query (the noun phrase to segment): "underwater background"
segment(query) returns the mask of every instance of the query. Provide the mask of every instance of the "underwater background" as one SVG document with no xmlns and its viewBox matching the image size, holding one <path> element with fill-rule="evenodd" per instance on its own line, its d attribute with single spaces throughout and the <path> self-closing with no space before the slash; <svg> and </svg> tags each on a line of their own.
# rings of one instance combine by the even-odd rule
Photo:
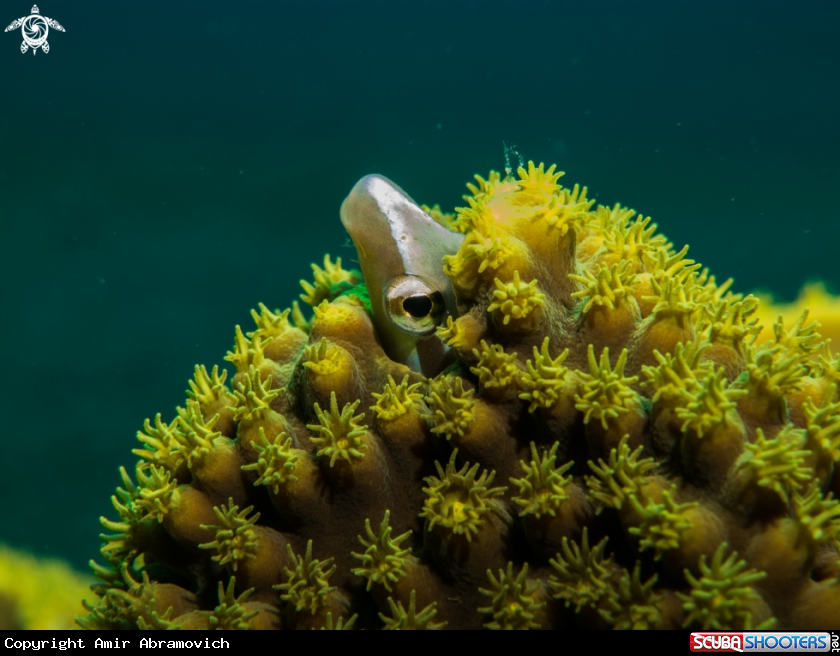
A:
<svg viewBox="0 0 840 656">
<path fill-rule="evenodd" d="M 340 203 L 358 177 L 375 171 L 391 178 L 420 203 L 457 207 L 472 175 L 505 168 L 504 143 L 535 162 L 558 163 L 567 186 L 580 181 L 601 204 L 621 203 L 653 217 L 662 232 L 722 280 L 734 276 L 736 291 L 768 290 L 789 301 L 807 280 L 822 279 L 836 292 L 840 287 L 840 163 L 838 2 L 510 1 L 105 2 L 45 0 L 39 11 L 65 26 L 66 33 L 49 32 L 50 53 L 20 54 L 20 29 L 0 34 L 0 310 L 3 351 L 0 543 L 67 560 L 80 569 L 98 553 L 99 515 L 115 515 L 108 499 L 119 482 L 118 467 L 134 463 L 135 432 L 158 412 L 171 419 L 197 363 L 222 366 L 238 323 L 251 328 L 250 310 L 260 302 L 284 308 L 300 293 L 298 279 L 311 277 L 309 265 L 329 253 L 352 265 L 354 251 L 337 217 Z M 2 26 L 32 11 L 29 2 L 1 0 Z"/>
</svg>

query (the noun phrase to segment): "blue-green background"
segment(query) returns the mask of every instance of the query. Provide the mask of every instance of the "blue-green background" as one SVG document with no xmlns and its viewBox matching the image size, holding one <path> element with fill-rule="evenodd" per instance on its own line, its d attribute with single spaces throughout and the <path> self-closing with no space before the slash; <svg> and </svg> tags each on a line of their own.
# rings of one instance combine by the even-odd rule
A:
<svg viewBox="0 0 840 656">
<path fill-rule="evenodd" d="M 220 364 L 238 324 L 251 325 L 249 310 L 260 301 L 285 308 L 299 291 L 297 282 L 325 252 L 353 259 L 337 216 L 340 202 L 357 178 L 372 171 L 388 175 L 419 201 L 455 207 L 473 174 L 504 167 L 503 141 L 516 145 L 526 159 L 556 163 L 606 205 L 619 201 L 652 216 L 666 235 L 743 292 L 762 287 L 790 299 L 808 278 L 840 284 L 838 79 L 840 3 L 808 1 L 440 1 L 111 2 L 44 0 L 40 12 L 63 23 L 67 33 L 49 33 L 50 53 L 20 54 L 20 31 L 0 35 L 0 494 L 0 541 L 67 558 L 80 567 L 98 552 L 99 515 L 115 516 L 108 500 L 144 419 L 160 412 L 170 419 L 196 363 Z M 1 25 L 30 12 L 30 0 L 1 0 Z"/>
</svg>

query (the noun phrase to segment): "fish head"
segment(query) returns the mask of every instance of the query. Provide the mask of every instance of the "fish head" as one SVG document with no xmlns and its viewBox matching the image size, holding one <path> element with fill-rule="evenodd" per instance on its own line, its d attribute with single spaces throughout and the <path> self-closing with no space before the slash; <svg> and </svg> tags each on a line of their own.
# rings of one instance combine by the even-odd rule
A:
<svg viewBox="0 0 840 656">
<path fill-rule="evenodd" d="M 384 349 L 391 358 L 427 376 L 434 376 L 455 360 L 451 351 L 436 334 L 436 328 L 450 316 L 457 318 L 456 300 L 451 282 L 443 271 L 443 257 L 457 253 L 464 235 L 449 231 L 425 212 L 397 185 L 383 176 L 372 173 L 358 181 L 342 204 L 340 213 L 341 219 L 357 250 L 359 264 L 370 296 L 374 325 Z"/>
</svg>

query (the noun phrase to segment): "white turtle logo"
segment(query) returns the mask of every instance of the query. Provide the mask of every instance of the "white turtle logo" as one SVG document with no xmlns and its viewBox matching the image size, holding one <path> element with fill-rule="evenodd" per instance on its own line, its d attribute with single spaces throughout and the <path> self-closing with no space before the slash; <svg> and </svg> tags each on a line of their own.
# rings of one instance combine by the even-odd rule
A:
<svg viewBox="0 0 840 656">
<path fill-rule="evenodd" d="M 23 42 L 21 45 L 21 52 L 25 54 L 31 46 L 34 55 L 39 47 L 46 53 L 49 53 L 49 45 L 46 39 L 49 31 L 50 27 L 62 32 L 66 31 L 57 21 L 41 15 L 37 5 L 33 5 L 31 15 L 22 17 L 12 22 L 4 31 L 7 32 L 21 27 L 23 38 Z"/>
</svg>

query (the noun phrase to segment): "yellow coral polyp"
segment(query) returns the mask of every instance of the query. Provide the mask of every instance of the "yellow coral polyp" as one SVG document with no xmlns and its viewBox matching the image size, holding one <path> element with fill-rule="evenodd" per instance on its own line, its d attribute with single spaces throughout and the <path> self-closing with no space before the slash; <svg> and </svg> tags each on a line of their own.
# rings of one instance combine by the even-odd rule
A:
<svg viewBox="0 0 840 656">
<path fill-rule="evenodd" d="M 718 303 L 704 306 L 704 311 L 708 313 L 708 320 L 710 324 L 710 342 L 730 344 L 739 353 L 743 353 L 743 344 L 745 340 L 758 334 L 761 330 L 758 319 L 753 316 L 758 306 L 758 300 L 751 295 L 741 300 L 724 300 Z"/>
<path fill-rule="evenodd" d="M 155 416 L 155 427 L 151 426 L 149 419 L 145 420 L 144 427 L 145 433 L 139 430 L 136 438 L 148 448 L 131 450 L 134 454 L 146 460 L 151 464 L 159 465 L 170 471 L 177 472 L 182 464 L 186 464 L 186 452 L 183 442 L 184 438 L 179 428 L 179 423 L 177 419 L 169 424 L 162 421 L 160 413 Z"/>
<path fill-rule="evenodd" d="M 245 471 L 256 471 L 259 477 L 254 481 L 254 485 L 264 485 L 270 487 L 275 494 L 279 494 L 281 486 L 288 482 L 298 481 L 298 477 L 294 475 L 297 461 L 302 457 L 306 457 L 306 452 L 292 448 L 292 438 L 288 437 L 283 441 L 286 434 L 282 431 L 271 443 L 267 438 L 263 427 L 259 427 L 259 439 L 253 446 L 258 455 L 256 462 L 240 467 Z"/>
<path fill-rule="evenodd" d="M 470 370 L 478 377 L 481 384 L 484 388 L 504 388 L 515 384 L 519 378 L 520 370 L 517 364 L 517 353 L 506 354 L 502 346 L 497 344 L 489 345 L 482 339 L 480 349 L 474 349 L 473 353 L 478 359 L 478 364 Z"/>
<path fill-rule="evenodd" d="M 684 398 L 685 405 L 677 409 L 677 417 L 683 421 L 682 431 L 692 430 L 698 437 L 702 437 L 719 427 L 739 421 L 737 411 L 737 399 L 747 394 L 747 390 L 731 387 L 726 379 L 724 368 L 720 367 L 717 371 L 708 371 L 691 391 L 686 391 Z"/>
<path fill-rule="evenodd" d="M 423 394 L 417 391 L 421 387 L 421 383 L 408 384 L 409 378 L 406 374 L 398 386 L 392 376 L 388 376 L 388 381 L 382 393 L 372 393 L 372 397 L 376 400 L 376 404 L 370 407 L 379 420 L 393 421 L 407 413 L 417 406 L 419 401 L 423 398 Z"/>
<path fill-rule="evenodd" d="M 470 251 L 479 261 L 478 273 L 480 274 L 489 268 L 496 270 L 505 264 L 515 252 L 510 243 L 509 237 L 504 232 L 498 232 L 487 237 L 482 236 L 477 231 L 471 234 L 477 235 L 476 242 L 469 246 Z"/>
<path fill-rule="evenodd" d="M 508 325 L 512 319 L 517 320 L 523 320 L 545 304 L 545 295 L 537 289 L 539 282 L 535 279 L 527 283 L 522 283 L 518 269 L 514 274 L 513 282 L 504 283 L 496 277 L 495 281 L 496 289 L 493 294 L 493 301 L 486 310 L 491 313 L 497 310 L 501 315 L 503 324 Z"/>
<path fill-rule="evenodd" d="M 491 598 L 491 605 L 483 608 L 478 608 L 479 612 L 491 615 L 492 621 L 483 625 L 490 630 L 525 630 L 542 628 L 537 615 L 546 605 L 539 582 L 527 580 L 528 564 L 524 564 L 518 574 L 514 575 L 513 563 L 509 562 L 506 570 L 500 570 L 497 578 L 490 569 L 486 572 L 491 585 L 490 589 L 479 588 L 479 592 Z"/>
<path fill-rule="evenodd" d="M 302 300 L 312 307 L 319 305 L 324 300 L 331 301 L 345 291 L 361 282 L 361 274 L 355 270 L 348 271 L 343 269 L 341 265 L 341 257 L 337 258 L 335 263 L 331 262 L 329 255 L 325 255 L 323 268 L 314 263 L 311 265 L 314 277 L 314 285 L 302 279 L 300 283 L 305 293 L 300 295 Z"/>
<path fill-rule="evenodd" d="M 204 366 L 196 365 L 194 377 L 189 383 L 190 388 L 187 392 L 188 397 L 199 403 L 203 409 L 219 402 L 227 400 L 231 394 L 225 384 L 228 372 L 223 369 L 220 375 L 218 365 L 214 366 L 210 375 Z"/>
<path fill-rule="evenodd" d="M 652 274 L 656 280 L 662 280 L 666 278 L 672 278 L 681 275 L 687 278 L 694 275 L 701 265 L 686 257 L 688 250 L 687 244 L 680 252 L 674 252 L 671 247 L 660 243 L 659 247 L 646 251 L 642 256 L 645 271 Z M 717 291 L 713 276 L 711 279 L 705 278 L 701 281 L 701 275 L 697 275 L 695 282 L 695 287 L 705 289 L 704 285 L 711 285 L 710 289 Z M 702 293 L 698 290 L 697 294 Z"/>
<path fill-rule="evenodd" d="M 187 454 L 186 459 L 191 472 L 200 462 L 216 445 L 217 439 L 225 441 L 220 432 L 212 430 L 219 418 L 218 413 L 209 419 L 205 420 L 197 403 L 188 400 L 186 409 L 178 408 L 179 420 L 184 447 Z"/>
<path fill-rule="evenodd" d="M 658 351 L 653 352 L 658 363 L 656 366 L 646 365 L 642 367 L 647 380 L 640 385 L 652 392 L 652 402 L 657 403 L 660 399 L 672 401 L 686 401 L 707 377 L 715 364 L 702 360 L 703 353 L 711 346 L 711 342 L 695 340 L 687 344 L 678 342 L 673 353 L 662 354 Z"/>
<path fill-rule="evenodd" d="M 308 540 L 305 556 L 297 556 L 290 545 L 287 545 L 288 558 L 294 569 L 284 568 L 285 573 L 288 578 L 287 582 L 273 587 L 282 592 L 281 598 L 292 606 L 296 612 L 301 613 L 309 612 L 313 616 L 321 609 L 330 605 L 329 596 L 337 588 L 329 586 L 329 579 L 336 571 L 333 558 L 321 561 L 312 557 L 312 540 Z"/>
<path fill-rule="evenodd" d="M 619 509 L 632 498 L 637 498 L 641 490 L 649 481 L 649 475 L 656 467 L 656 463 L 652 457 L 639 459 L 644 448 L 638 447 L 631 453 L 628 441 L 629 436 L 625 435 L 621 440 L 618 447 L 611 449 L 608 464 L 599 458 L 597 466 L 592 460 L 587 463 L 596 476 L 589 476 L 585 478 L 591 497 L 599 503 L 598 514 L 604 506 Z"/>
<path fill-rule="evenodd" d="M 555 443 L 548 452 L 540 456 L 537 451 L 536 444 L 531 442 L 531 461 L 527 463 L 521 460 L 521 466 L 526 475 L 522 479 L 510 478 L 511 482 L 519 488 L 519 495 L 512 498 L 513 502 L 521 507 L 520 516 L 531 514 L 538 518 L 544 514 L 555 516 L 557 509 L 568 497 L 565 488 L 572 480 L 571 476 L 564 476 L 565 472 L 574 465 L 572 461 L 558 467 L 556 461 L 559 443 Z"/>
<path fill-rule="evenodd" d="M 468 203 L 470 207 L 462 208 L 455 208 L 456 216 L 453 226 L 456 232 L 465 234 L 472 230 L 480 230 L 483 226 L 488 225 L 489 220 L 492 224 L 492 219 L 489 207 L 487 202 L 488 198 L 484 195 L 480 195 L 475 197 L 465 196 L 464 198 Z"/>
<path fill-rule="evenodd" d="M 458 323 L 450 316 L 447 316 L 445 325 L 444 323 L 436 329 L 436 335 L 448 346 L 455 348 L 460 348 L 466 345 L 463 333 Z"/>
<path fill-rule="evenodd" d="M 261 337 L 259 334 L 254 334 L 253 339 L 249 340 L 242 331 L 241 327 L 237 325 L 235 334 L 234 349 L 225 356 L 225 360 L 232 362 L 238 372 L 242 372 L 247 373 L 251 366 L 259 368 L 261 364 L 266 360 Z"/>
<path fill-rule="evenodd" d="M 447 622 L 440 622 L 436 623 L 432 621 L 437 613 L 437 603 L 433 602 L 418 612 L 416 608 L 416 591 L 412 590 L 410 594 L 409 608 L 406 610 L 401 602 L 395 602 L 392 597 L 387 597 L 391 612 L 391 618 L 381 613 L 379 617 L 383 622 L 386 630 L 440 630 L 446 627 Z"/>
<path fill-rule="evenodd" d="M 253 592 L 253 588 L 247 590 L 237 597 L 235 593 L 236 579 L 232 575 L 226 588 L 220 580 L 218 584 L 218 596 L 219 604 L 211 611 L 198 611 L 198 615 L 203 615 L 208 618 L 208 630 L 242 630 L 250 628 L 249 621 L 258 614 L 258 610 L 246 610 L 245 604 Z"/>
<path fill-rule="evenodd" d="M 626 226 L 629 221 L 637 213 L 633 210 L 623 207 L 617 202 L 612 208 L 598 205 L 594 213 L 590 213 L 584 222 L 584 227 L 577 245 L 578 252 L 582 260 L 589 260 L 604 247 L 606 236 Z"/>
<path fill-rule="evenodd" d="M 213 510 L 218 521 L 217 525 L 202 525 L 201 528 L 215 532 L 215 539 L 211 542 L 200 544 L 199 548 L 213 550 L 217 552 L 211 559 L 222 565 L 230 563 L 232 571 L 236 571 L 239 563 L 246 559 L 254 559 L 258 541 L 261 537 L 253 528 L 260 516 L 259 511 L 248 519 L 248 516 L 254 508 L 250 506 L 240 511 L 231 498 L 228 505 L 215 506 Z"/>
<path fill-rule="evenodd" d="M 796 521 L 812 541 L 817 544 L 829 544 L 840 551 L 840 501 L 833 498 L 832 493 L 822 494 L 817 483 L 813 482 L 803 494 L 796 490 L 792 494 Z"/>
<path fill-rule="evenodd" d="M 492 512 L 498 512 L 502 508 L 496 498 L 505 493 L 506 487 L 489 488 L 495 477 L 495 471 L 489 472 L 485 470 L 476 478 L 480 467 L 478 463 L 470 467 L 467 462 L 460 470 L 456 470 L 455 463 L 458 449 L 455 449 L 445 469 L 436 461 L 438 477 L 431 476 L 424 479 L 429 487 L 423 489 L 426 498 L 421 516 L 426 518 L 428 531 L 439 525 L 446 528 L 455 534 L 463 534 L 469 542 L 485 522 L 484 516 Z"/>
<path fill-rule="evenodd" d="M 615 310 L 619 304 L 631 297 L 636 279 L 629 261 L 624 260 L 611 266 L 599 265 L 595 273 L 588 269 L 584 270 L 584 276 L 570 275 L 569 277 L 583 284 L 585 288 L 571 295 L 575 298 L 588 299 L 581 312 L 585 314 L 596 306 L 601 306 L 609 310 Z"/>
<path fill-rule="evenodd" d="M 148 469 L 148 474 L 142 469 L 137 469 L 138 486 L 135 499 L 133 501 L 134 506 L 145 520 L 156 520 L 160 522 L 170 510 L 171 499 L 177 486 L 177 481 L 171 480 L 171 473 L 162 467 L 151 465 Z"/>
<path fill-rule="evenodd" d="M 85 628 L 115 628 L 130 619 L 136 620 L 141 627 L 143 622 L 154 621 L 157 610 L 157 605 L 150 578 L 147 572 L 143 572 L 141 581 L 134 580 L 128 564 L 124 562 L 119 567 L 120 588 L 110 589 L 96 608 L 90 608 L 99 621 L 97 626 L 90 626 Z"/>
<path fill-rule="evenodd" d="M 120 475 L 124 487 L 116 487 L 116 494 L 111 497 L 112 505 L 119 515 L 120 521 L 112 521 L 100 516 L 100 524 L 108 531 L 113 532 L 108 534 L 100 534 L 100 538 L 104 543 L 99 551 L 108 562 L 119 563 L 136 555 L 138 549 L 143 543 L 144 526 L 149 518 L 149 508 L 138 505 L 139 491 L 124 467 L 120 467 Z M 159 521 L 168 510 L 168 497 L 161 508 L 162 512 L 153 516 Z"/>
<path fill-rule="evenodd" d="M 618 230 L 626 227 L 631 219 L 637 214 L 635 210 L 626 207 L 622 207 L 620 203 L 615 203 L 612 207 L 608 207 L 600 205 L 597 207 L 594 219 L 587 225 L 590 231 L 605 233 L 611 230 Z"/>
<path fill-rule="evenodd" d="M 464 251 L 470 244 L 465 240 L 458 252 L 454 255 L 448 255 L 443 258 L 443 267 L 444 273 L 453 281 L 453 286 L 463 294 L 469 294 L 471 290 L 477 286 L 478 275 L 475 263 L 470 261 L 469 253 Z"/>
<path fill-rule="evenodd" d="M 462 378 L 444 377 L 430 381 L 429 390 L 426 401 L 432 413 L 423 416 L 434 423 L 433 432 L 444 435 L 447 439 L 451 439 L 453 435 L 463 436 L 466 429 L 471 425 L 475 418 L 474 411 L 475 402 L 473 398 L 474 390 L 464 390 Z"/>
<path fill-rule="evenodd" d="M 811 452 L 802 448 L 805 440 L 804 431 L 795 429 L 788 423 L 773 439 L 767 439 L 762 429 L 757 427 L 755 443 L 745 443 L 745 451 L 734 465 L 734 475 L 744 474 L 758 486 L 773 489 L 787 504 L 791 491 L 802 487 L 813 478 L 813 471 L 805 462 Z"/>
<path fill-rule="evenodd" d="M 590 208 L 594 202 L 586 199 L 587 188 L 580 189 L 577 184 L 572 191 L 564 189 L 550 198 L 546 204 L 535 207 L 536 211 L 534 219 L 545 222 L 563 237 L 571 230 L 579 232 Z"/>
<path fill-rule="evenodd" d="M 739 560 L 737 552 L 732 552 L 724 561 L 724 555 L 728 548 L 728 543 L 723 543 L 718 548 L 708 565 L 705 556 L 700 556 L 699 569 L 702 577 L 697 578 L 687 568 L 684 573 L 692 589 L 689 594 L 677 593 L 687 614 L 683 627 L 695 627 L 704 630 L 743 630 L 748 629 L 765 630 L 773 627 L 776 621 L 769 618 L 757 626 L 752 626 L 752 609 L 762 598 L 752 586 L 766 577 L 766 573 L 747 568 L 746 560 Z"/>
<path fill-rule="evenodd" d="M 599 362 L 595 360 L 594 347 L 590 344 L 587 351 L 589 373 L 581 373 L 582 386 L 580 394 L 575 397 L 576 408 L 584 414 L 584 423 L 588 423 L 593 418 L 599 420 L 606 431 L 609 427 L 609 421 L 629 412 L 628 404 L 638 396 L 632 388 L 638 381 L 638 376 L 624 377 L 624 370 L 628 355 L 627 349 L 623 349 L 613 370 L 610 364 L 608 347 L 604 348 Z"/>
<path fill-rule="evenodd" d="M 345 358 L 342 357 L 343 353 L 337 346 L 332 344 L 323 336 L 316 344 L 306 346 L 304 350 L 304 357 L 303 366 L 318 375 L 326 376 L 341 371 L 346 368 Z"/>
<path fill-rule="evenodd" d="M 292 328 L 292 324 L 289 320 L 291 309 L 280 311 L 279 309 L 272 311 L 263 303 L 257 304 L 261 312 L 251 309 L 251 315 L 258 329 L 252 333 L 248 333 L 248 337 L 252 337 L 257 334 L 264 338 L 268 338 L 280 335 Z"/>
<path fill-rule="evenodd" d="M 340 617 L 334 623 L 331 611 L 327 613 L 324 626 L 319 629 L 322 630 L 335 631 L 344 630 L 352 630 L 354 624 L 358 617 L 358 614 L 354 614 L 346 622 L 344 617 Z"/>
<path fill-rule="evenodd" d="M 358 315 L 353 308 L 353 304 L 358 304 L 358 297 L 352 295 L 348 295 L 337 301 L 333 302 L 326 300 L 313 307 L 313 316 L 312 324 L 317 325 L 323 328 L 333 328 L 347 322 L 355 323 L 357 319 Z M 314 343 L 309 345 L 314 347 Z"/>
<path fill-rule="evenodd" d="M 597 608 L 600 603 L 613 595 L 615 567 L 611 556 L 605 559 L 604 554 L 608 538 L 602 539 L 594 548 L 589 547 L 588 528 L 584 527 L 580 545 L 564 537 L 561 544 L 563 554 L 558 553 L 554 559 L 550 560 L 550 564 L 554 570 L 554 574 L 548 579 L 547 584 L 555 599 L 563 601 L 567 607 L 574 605 L 576 613 L 586 607 Z"/>
<path fill-rule="evenodd" d="M 821 336 L 817 331 L 821 325 L 816 320 L 806 325 L 809 313 L 806 308 L 788 330 L 784 326 L 784 317 L 780 316 L 777 321 L 773 324 L 774 342 L 783 348 L 789 356 L 798 358 L 799 362 L 808 369 L 811 365 L 814 352 L 822 348 L 822 341 Z"/>
<path fill-rule="evenodd" d="M 648 498 L 647 505 L 642 506 L 637 495 L 629 495 L 629 500 L 641 520 L 638 526 L 630 527 L 628 532 L 640 538 L 640 552 L 652 547 L 655 551 L 655 560 L 659 560 L 666 550 L 676 549 L 680 547 L 682 534 L 693 528 L 693 524 L 686 514 L 687 510 L 698 506 L 700 502 L 692 502 L 677 504 L 674 498 L 676 491 L 676 484 L 669 490 L 662 490 L 660 503 Z"/>
<path fill-rule="evenodd" d="M 682 326 L 686 326 L 690 315 L 697 309 L 697 303 L 695 297 L 699 289 L 697 283 L 697 277 L 693 268 L 689 267 L 680 270 L 675 274 L 662 276 L 661 281 L 654 276 L 650 280 L 654 295 L 643 296 L 641 300 L 654 304 L 652 312 L 658 319 L 669 318 L 677 319 Z"/>
<path fill-rule="evenodd" d="M 255 367 L 251 366 L 247 375 L 242 380 L 234 394 L 235 404 L 232 408 L 235 420 L 240 421 L 245 420 L 252 421 L 266 418 L 271 409 L 271 404 L 283 390 L 271 389 L 272 378 L 270 374 L 263 382 L 259 371 Z"/>
<path fill-rule="evenodd" d="M 626 213 L 619 213 L 616 217 L 616 222 L 608 229 L 604 231 L 604 247 L 608 254 L 606 258 L 609 263 L 616 263 L 623 260 L 631 262 L 634 272 L 643 269 L 645 259 L 658 250 L 667 250 L 668 242 L 663 236 L 654 234 L 656 229 L 656 224 L 651 224 L 651 217 L 643 218 L 639 217 L 631 224 L 624 222 L 629 218 Z"/>
<path fill-rule="evenodd" d="M 741 294 L 736 294 L 730 291 L 730 289 L 734 283 L 734 279 L 730 278 L 726 280 L 721 284 L 717 284 L 715 276 L 711 275 L 708 268 L 703 268 L 698 275 L 697 281 L 698 291 L 695 300 L 700 304 L 709 304 L 714 306 L 723 302 L 734 302 L 750 298 L 754 298 L 751 294 L 745 297 Z"/>
<path fill-rule="evenodd" d="M 565 378 L 569 368 L 562 366 L 569 353 L 568 347 L 555 358 L 551 357 L 548 350 L 549 338 L 545 337 L 539 350 L 533 346 L 534 360 L 526 360 L 526 372 L 522 374 L 520 380 L 527 391 L 520 393 L 519 397 L 524 400 L 530 402 L 529 412 L 533 412 L 539 407 L 550 408 L 557 402 L 566 383 Z"/>
<path fill-rule="evenodd" d="M 322 437 L 312 437 L 310 441 L 318 447 L 316 456 L 329 458 L 329 464 L 332 468 L 338 459 L 351 463 L 364 458 L 368 445 L 366 438 L 368 426 L 358 424 L 365 417 L 364 413 L 354 416 L 354 412 L 361 401 L 345 404 L 343 409 L 339 411 L 335 392 L 331 392 L 330 411 L 322 411 L 317 402 L 313 405 L 320 424 L 310 424 L 307 428 L 320 434 Z"/>
<path fill-rule="evenodd" d="M 469 230 L 457 254 L 444 257 L 444 271 L 463 292 L 475 284 L 478 276 L 482 276 L 488 269 L 494 272 L 504 266 L 511 258 L 522 257 L 524 250 L 522 245 L 514 242 L 510 234 L 490 222 L 474 217 L 473 222 L 481 222 L 483 226 Z"/>
<path fill-rule="evenodd" d="M 803 403 L 803 413 L 807 422 L 807 434 L 806 445 L 811 451 L 823 456 L 836 467 L 840 460 L 840 402 L 836 402 L 837 394 L 837 383 L 832 383 L 818 407 L 810 397 Z"/>
<path fill-rule="evenodd" d="M 406 575 L 406 564 L 410 557 L 411 549 L 400 549 L 399 545 L 411 536 L 410 530 L 395 538 L 391 538 L 390 511 L 386 511 L 384 519 L 380 525 L 378 534 L 373 532 L 369 519 L 365 519 L 365 528 L 367 537 L 357 536 L 359 541 L 366 550 L 363 554 L 352 552 L 353 557 L 361 561 L 363 566 L 352 570 L 355 575 L 367 578 L 367 591 L 374 584 L 382 585 L 388 592 L 392 592 L 392 584 L 397 582 Z"/>
<path fill-rule="evenodd" d="M 660 608 L 664 594 L 653 589 L 658 578 L 655 574 L 642 584 L 640 562 L 636 561 L 632 576 L 627 570 L 623 570 L 619 579 L 613 595 L 607 600 L 608 608 L 599 610 L 601 617 L 612 626 L 614 630 L 647 630 L 660 628 L 663 618 Z"/>
<path fill-rule="evenodd" d="M 522 191 L 529 192 L 536 192 L 548 195 L 552 195 L 562 187 L 556 181 L 566 173 L 559 171 L 555 173 L 556 165 L 552 165 L 546 171 L 542 162 L 537 166 L 534 165 L 533 161 L 529 161 L 527 170 L 521 166 L 516 170 L 519 177 L 517 184 Z"/>
<path fill-rule="evenodd" d="M 477 174 L 473 176 L 478 184 L 468 183 L 466 185 L 474 197 L 484 195 L 491 198 L 495 189 L 501 182 L 501 176 L 498 172 L 491 170 L 486 181 L 481 175 Z"/>
<path fill-rule="evenodd" d="M 754 396 L 769 399 L 778 399 L 799 389 L 803 378 L 807 373 L 807 369 L 801 362 L 799 354 L 789 355 L 782 346 L 771 346 L 766 343 L 759 346 L 752 344 L 745 349 L 746 369 L 748 375 L 743 383 L 739 382 Z"/>
</svg>

